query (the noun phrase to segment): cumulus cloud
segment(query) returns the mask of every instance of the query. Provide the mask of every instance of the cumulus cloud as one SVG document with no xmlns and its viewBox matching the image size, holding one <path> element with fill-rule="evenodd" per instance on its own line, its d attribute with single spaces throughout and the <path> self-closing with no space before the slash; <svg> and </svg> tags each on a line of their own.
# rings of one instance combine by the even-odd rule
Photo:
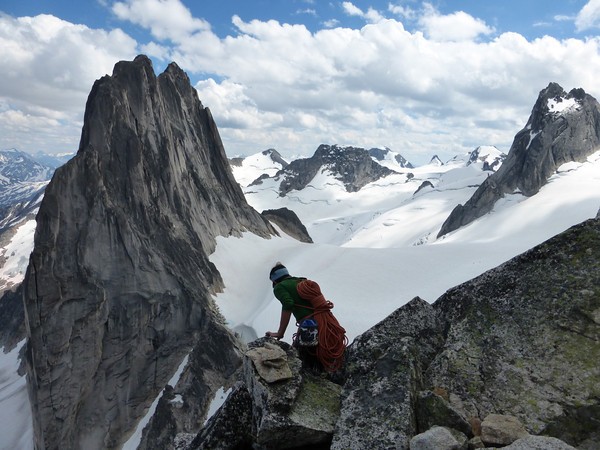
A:
<svg viewBox="0 0 600 450">
<path fill-rule="evenodd" d="M 476 39 L 481 35 L 488 35 L 493 33 L 494 29 L 485 24 L 485 22 L 480 19 L 475 18 L 465 12 L 460 11 L 447 15 L 442 15 L 430 4 L 426 3 L 423 16 L 418 20 L 426 36 L 435 41 L 467 41 Z"/>
<path fill-rule="evenodd" d="M 233 22 L 240 34 L 218 41 L 218 51 L 228 57 L 217 60 L 189 55 L 197 65 L 186 70 L 215 71 L 226 79 L 199 85 L 200 98 L 213 110 L 228 150 L 233 153 L 257 151 L 267 144 L 274 146 L 275 136 L 280 136 L 278 149 L 291 152 L 301 139 L 310 151 L 321 142 L 342 142 L 368 146 L 378 142 L 408 153 L 447 154 L 483 144 L 495 144 L 507 150 L 515 134 L 524 124 L 539 91 L 551 81 L 557 81 L 567 89 L 580 86 L 591 92 L 600 91 L 600 85 L 594 75 L 600 68 L 598 56 L 599 41 L 595 39 L 561 41 L 548 37 L 531 41 L 516 33 L 506 33 L 488 42 L 477 42 L 477 32 L 470 33 L 472 39 L 440 40 L 406 30 L 401 22 L 390 19 L 359 29 L 339 28 L 325 29 L 312 33 L 302 25 L 282 24 L 276 21 L 245 21 L 235 16 Z"/>
<path fill-rule="evenodd" d="M 594 28 L 600 27 L 600 0 L 589 0 L 587 4 L 581 9 L 576 18 L 575 21 L 576 28 L 579 32 Z"/>
<path fill-rule="evenodd" d="M 388 6 L 388 11 L 395 15 L 400 17 L 406 19 L 412 20 L 416 18 L 417 12 L 413 9 L 407 6 L 397 5 L 389 3 Z"/>
<path fill-rule="evenodd" d="M 112 7 L 112 11 L 120 20 L 126 20 L 141 26 L 150 30 L 154 37 L 164 40 L 168 39 L 174 42 L 181 42 L 196 33 L 210 31 L 211 28 L 209 23 L 202 19 L 194 18 L 189 9 L 182 4 L 179 0 L 127 0 L 123 2 L 116 2 Z"/>
<path fill-rule="evenodd" d="M 351 2 L 346 1 L 342 3 L 342 7 L 345 13 L 350 16 L 357 16 L 362 18 L 371 23 L 376 23 L 381 21 L 386 18 L 379 12 L 373 8 L 370 7 L 366 12 L 357 7 Z"/>
<path fill-rule="evenodd" d="M 4 105 L 0 123 L 0 148 L 15 147 L 25 150 L 74 151 L 78 142 L 85 100 L 95 79 L 111 72 L 115 62 L 121 59 L 129 59 L 136 55 L 136 42 L 119 29 L 110 31 L 96 30 L 80 25 L 75 25 L 50 15 L 15 18 L 3 14 L 0 18 L 0 57 L 4 65 L 0 73 L 0 103 Z M 39 136 L 49 133 L 45 138 L 41 137 L 36 141 L 31 130 L 35 130 Z"/>
</svg>

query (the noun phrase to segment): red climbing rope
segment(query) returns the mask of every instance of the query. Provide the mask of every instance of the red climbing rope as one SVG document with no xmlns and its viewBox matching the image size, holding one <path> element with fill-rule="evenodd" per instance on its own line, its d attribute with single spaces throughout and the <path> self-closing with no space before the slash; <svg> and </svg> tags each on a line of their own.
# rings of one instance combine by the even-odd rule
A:
<svg viewBox="0 0 600 450">
<path fill-rule="evenodd" d="M 348 343 L 345 329 L 339 323 L 331 311 L 334 306 L 332 302 L 325 299 L 318 284 L 311 280 L 304 280 L 297 284 L 297 291 L 300 296 L 310 302 L 314 311 L 311 316 L 317 321 L 319 337 L 316 352 L 316 356 L 327 372 L 334 372 L 340 369 L 343 363 L 345 350 Z"/>
</svg>

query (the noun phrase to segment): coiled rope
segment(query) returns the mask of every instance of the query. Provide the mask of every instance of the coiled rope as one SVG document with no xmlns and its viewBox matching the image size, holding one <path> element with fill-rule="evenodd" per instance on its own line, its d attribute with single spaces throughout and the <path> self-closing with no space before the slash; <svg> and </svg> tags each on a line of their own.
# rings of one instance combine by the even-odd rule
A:
<svg viewBox="0 0 600 450">
<path fill-rule="evenodd" d="M 318 325 L 318 345 L 316 351 L 316 357 L 322 365 L 325 370 L 329 372 L 335 372 L 340 369 L 344 361 L 344 355 L 348 340 L 346 335 L 346 331 L 339 323 L 331 311 L 334 306 L 332 302 L 325 299 L 319 286 L 316 282 L 306 279 L 297 284 L 297 291 L 299 296 L 311 302 L 313 313 L 304 319 L 313 317 Z"/>
</svg>

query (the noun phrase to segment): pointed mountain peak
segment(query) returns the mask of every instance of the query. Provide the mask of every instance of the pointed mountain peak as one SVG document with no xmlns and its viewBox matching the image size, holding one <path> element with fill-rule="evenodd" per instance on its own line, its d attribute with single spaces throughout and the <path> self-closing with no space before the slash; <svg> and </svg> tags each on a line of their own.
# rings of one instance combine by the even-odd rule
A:
<svg viewBox="0 0 600 450">
<path fill-rule="evenodd" d="M 216 125 L 184 73 L 173 64 L 157 78 L 148 57 L 139 56 L 132 61 L 117 62 L 112 75 L 96 80 L 87 101 L 78 155 L 57 170 L 48 187 L 38 213 L 34 247 L 23 285 L 31 357 L 27 369 L 37 381 L 30 391 L 34 409 L 35 448 L 91 448 L 122 447 L 122 439 L 130 433 L 201 335 L 203 344 L 197 351 L 209 366 L 239 364 L 228 334 L 223 328 L 211 302 L 211 294 L 222 288 L 222 280 L 209 256 L 216 246 L 216 237 L 238 235 L 248 231 L 266 237 L 276 233 L 269 223 L 247 204 L 243 193 L 232 175 Z M 211 389 L 200 381 L 199 391 L 208 393 Z M 207 404 L 210 399 L 199 396 L 196 401 Z M 60 410 L 61 420 L 56 421 L 55 410 Z"/>
<path fill-rule="evenodd" d="M 550 83 L 539 95 L 525 128 L 517 133 L 508 155 L 498 170 L 484 181 L 465 205 L 458 205 L 443 224 L 438 237 L 455 230 L 490 212 L 498 199 L 506 194 L 518 191 L 527 196 L 535 195 L 560 166 L 568 162 L 582 162 L 600 147 L 600 104 L 580 88 L 573 89 L 568 95 L 558 83 Z"/>
<path fill-rule="evenodd" d="M 438 166 L 443 166 L 444 164 L 441 160 L 437 155 L 434 155 L 428 164 Z"/>
</svg>

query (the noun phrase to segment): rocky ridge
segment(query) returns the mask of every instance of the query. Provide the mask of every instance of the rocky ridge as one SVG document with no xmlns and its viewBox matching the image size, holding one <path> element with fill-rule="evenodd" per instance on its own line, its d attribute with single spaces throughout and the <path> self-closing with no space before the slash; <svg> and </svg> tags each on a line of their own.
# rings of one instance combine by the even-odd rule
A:
<svg viewBox="0 0 600 450">
<path fill-rule="evenodd" d="M 600 147 L 600 104 L 582 89 L 572 89 L 568 94 L 557 83 L 550 83 L 547 88 L 541 91 L 526 125 L 516 136 L 506 159 L 497 172 L 484 181 L 470 199 L 463 205 L 457 205 L 442 226 L 438 238 L 463 226 L 491 211 L 495 203 L 506 194 L 518 191 L 527 196 L 535 195 L 546 181 L 562 164 L 572 161 L 581 162 Z"/>
<path fill-rule="evenodd" d="M 34 248 L 23 284 L 28 342 L 27 375 L 33 413 L 36 448 L 119 448 L 127 439 L 146 409 L 188 354 L 190 361 L 177 387 L 185 400 L 186 422 L 176 424 L 174 432 L 195 429 L 213 392 L 240 363 L 236 340 L 224 327 L 212 306 L 210 295 L 223 287 L 218 273 L 208 259 L 217 235 L 237 235 L 246 230 L 267 238 L 276 231 L 248 204 L 232 175 L 211 112 L 202 106 L 186 74 L 174 63 L 157 77 L 147 56 L 138 56 L 135 60 L 116 63 L 113 73 L 95 82 L 87 102 L 78 155 L 58 170 L 48 186 L 38 214 Z"/>
<path fill-rule="evenodd" d="M 600 349 L 600 219 L 590 219 L 472 280 L 450 290 L 433 304 L 415 298 L 359 337 L 348 347 L 345 371 L 335 377 L 339 385 L 339 412 L 323 406 L 317 399 L 329 399 L 325 404 L 337 403 L 325 386 L 310 382 L 310 375 L 298 369 L 295 354 L 286 348 L 278 363 L 279 373 L 285 361 L 291 370 L 285 381 L 265 380 L 247 356 L 236 390 L 196 438 L 188 450 L 209 448 L 232 449 L 241 442 L 248 448 L 318 448 L 344 449 L 353 448 L 441 449 L 503 447 L 517 450 L 535 448 L 592 450 L 600 439 L 600 368 L 597 363 Z M 298 420 L 306 421 L 321 408 L 338 415 L 334 425 L 317 443 L 295 438 Z M 301 419 L 292 414 L 307 382 L 316 393 Z M 253 348 L 269 346 L 262 338 L 251 344 Z M 269 432 L 261 438 L 261 425 L 269 422 Z M 331 423 L 330 416 L 315 423 Z"/>
</svg>

